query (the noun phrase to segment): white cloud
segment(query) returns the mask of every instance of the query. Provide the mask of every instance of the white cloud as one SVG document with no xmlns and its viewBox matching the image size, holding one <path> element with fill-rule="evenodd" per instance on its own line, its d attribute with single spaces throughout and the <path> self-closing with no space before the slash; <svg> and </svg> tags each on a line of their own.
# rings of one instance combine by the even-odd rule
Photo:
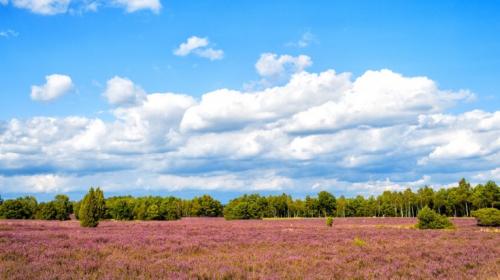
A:
<svg viewBox="0 0 500 280">
<path fill-rule="evenodd" d="M 161 9 L 161 4 L 159 0 L 113 0 L 113 1 L 116 5 L 124 7 L 128 13 L 137 12 L 135 11 L 144 10 L 150 10 L 155 13 L 159 13 Z"/>
<path fill-rule="evenodd" d="M 218 50 L 211 48 L 207 47 L 210 43 L 207 38 L 202 38 L 195 36 L 190 36 L 186 42 L 180 44 L 178 48 L 173 51 L 174 55 L 181 56 L 186 56 L 192 53 L 200 57 L 206 58 L 210 60 L 219 60 L 223 58 L 224 53 L 222 50 Z"/>
<path fill-rule="evenodd" d="M 181 44 L 175 51 L 174 49 L 174 54 L 178 56 L 185 56 L 190 54 L 193 50 L 207 46 L 209 44 L 208 39 L 195 36 L 191 36 L 193 37 L 188 38 L 186 42 Z"/>
<path fill-rule="evenodd" d="M 27 9 L 34 13 L 44 15 L 53 15 L 57 14 L 66 13 L 70 4 L 70 0 L 12 0 L 12 3 L 15 7 L 20 8 Z"/>
<path fill-rule="evenodd" d="M 212 48 L 206 48 L 202 49 L 198 49 L 194 50 L 194 53 L 201 57 L 206 58 L 213 61 L 214 60 L 218 60 L 222 59 L 224 54 L 222 50 L 216 50 Z"/>
<path fill-rule="evenodd" d="M 20 34 L 19 33 L 11 29 L 7 29 L 7 30 L 0 31 L 0 37 L 8 38 L 11 37 L 16 37 Z"/>
<path fill-rule="evenodd" d="M 462 177 L 484 180 L 497 178 L 500 164 L 500 111 L 490 112 L 475 110 L 457 114 L 446 111 L 456 103 L 466 101 L 472 95 L 466 91 L 449 91 L 440 89 L 434 81 L 425 77 L 406 77 L 388 70 L 369 71 L 354 79 L 349 74 L 329 70 L 319 73 L 298 72 L 286 84 L 251 92 L 222 89 L 203 94 L 198 100 L 188 95 L 176 93 L 147 93 L 129 79 L 116 77 L 109 80 L 104 95 L 112 105 L 112 119 L 77 117 L 56 118 L 40 117 L 0 122 L 0 187 L 8 192 L 16 192 L 8 186 L 19 186 L 18 191 L 48 192 L 85 189 L 90 185 L 99 185 L 109 191 L 140 190 L 163 190 L 172 191 L 188 189 L 232 191 L 256 191 L 265 190 L 306 193 L 326 189 L 341 193 L 375 194 L 389 188 L 395 190 L 427 184 L 446 186 Z"/>
<path fill-rule="evenodd" d="M 338 75 L 332 70 L 319 74 L 304 73 L 295 74 L 286 86 L 270 88 L 259 92 L 247 93 L 225 89 L 210 92 L 202 96 L 201 102 L 187 111 L 181 122 L 181 129 L 186 131 L 193 130 L 217 130 L 236 129 L 249 123 L 276 120 L 331 100 L 335 100 L 341 96 L 343 92 L 350 88 L 350 74 L 346 73 Z"/>
<path fill-rule="evenodd" d="M 273 77 L 285 75 L 287 73 L 295 73 L 300 72 L 312 65 L 312 61 L 310 57 L 305 55 L 300 55 L 295 57 L 288 55 L 283 55 L 279 56 L 273 53 L 265 53 L 260 55 L 260 59 L 256 62 L 255 67 L 259 75 L 265 77 Z"/>
<path fill-rule="evenodd" d="M 32 187 L 31 189 L 35 192 L 59 192 L 63 190 L 61 187 L 64 183 L 64 178 L 51 174 L 46 175 L 42 175 L 30 176 L 26 178 L 26 184 Z"/>
<path fill-rule="evenodd" d="M 127 13 L 131 13 L 143 10 L 149 10 L 155 13 L 159 13 L 162 7 L 160 0 L 113 0 L 109 1 L 95 0 L 29 0 L 11 0 L 12 5 L 17 8 L 25 9 L 29 10 L 33 13 L 43 15 L 54 15 L 68 13 L 72 15 L 78 15 L 87 12 L 96 12 L 101 7 L 119 7 L 124 8 Z M 7 0 L 0 0 L 0 4 L 8 5 L 9 1 Z"/>
<path fill-rule="evenodd" d="M 130 79 L 116 76 L 107 81 L 106 88 L 103 95 L 111 105 L 118 105 L 135 104 L 143 100 L 146 94 L 142 88 L 134 84 Z"/>
<path fill-rule="evenodd" d="M 415 123 L 419 114 L 439 112 L 446 108 L 451 106 L 457 101 L 469 98 L 470 92 L 448 92 L 439 90 L 433 81 L 425 77 L 414 77 L 408 78 L 388 70 L 368 71 L 354 81 L 351 88 L 343 92 L 338 100 L 332 100 L 298 113 L 291 120 L 287 120 L 285 126 L 287 131 L 296 132 L 316 130 L 320 131 L 340 129 L 344 127 L 364 125 L 375 126 L 403 123 Z"/>
<path fill-rule="evenodd" d="M 74 86 L 70 77 L 66 75 L 57 74 L 53 74 L 45 77 L 46 83 L 40 86 L 34 85 L 31 88 L 31 99 L 38 101 L 48 101 L 56 99 L 69 92 L 73 89 Z"/>
</svg>

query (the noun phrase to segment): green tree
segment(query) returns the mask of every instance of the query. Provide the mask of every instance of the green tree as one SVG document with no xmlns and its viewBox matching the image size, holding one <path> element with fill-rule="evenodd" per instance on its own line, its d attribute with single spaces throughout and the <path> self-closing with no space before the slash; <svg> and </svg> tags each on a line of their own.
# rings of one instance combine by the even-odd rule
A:
<svg viewBox="0 0 500 280">
<path fill-rule="evenodd" d="M 152 204 L 147 208 L 146 219 L 149 220 L 160 220 L 161 218 L 158 205 L 154 204 Z"/>
<path fill-rule="evenodd" d="M 91 187 L 89 191 L 85 196 L 81 203 L 80 207 L 79 212 L 80 223 L 82 227 L 97 227 L 101 218 L 104 214 L 105 207 L 104 200 L 104 196 L 102 191 L 98 188 L 95 190 Z"/>
<path fill-rule="evenodd" d="M 38 204 L 38 208 L 36 213 L 35 216 L 36 219 L 47 220 L 56 220 L 57 218 L 57 210 L 53 202 L 50 202 L 46 203 L 42 203 Z"/>
<path fill-rule="evenodd" d="M 11 199 L 4 201 L 0 207 L 0 217 L 8 219 L 34 219 L 38 206 L 37 199 L 29 195 L 24 197 L 15 199 Z"/>
<path fill-rule="evenodd" d="M 334 196 L 330 193 L 326 191 L 322 191 L 318 193 L 318 199 L 319 209 L 322 214 L 326 217 L 328 215 L 333 215 L 336 207 L 336 200 Z"/>
<path fill-rule="evenodd" d="M 471 199 L 473 205 L 476 209 L 483 208 L 494 207 L 496 202 L 500 202 L 500 189 L 494 181 L 488 181 L 484 186 L 480 184 L 475 187 L 473 191 Z"/>
<path fill-rule="evenodd" d="M 53 206 L 56 210 L 56 214 L 55 219 L 58 220 L 69 220 L 73 208 L 68 196 L 64 195 L 56 195 L 54 201 L 52 201 Z"/>
<path fill-rule="evenodd" d="M 192 199 L 192 215 L 202 217 L 215 217 L 222 216 L 223 212 L 223 208 L 221 203 L 217 200 L 213 199 L 210 195 L 204 195 L 200 197 L 196 197 Z"/>
<path fill-rule="evenodd" d="M 235 199 L 231 200 L 228 205 L 224 209 L 224 215 L 225 219 L 229 220 L 236 219 L 260 219 L 264 217 L 272 216 L 271 210 L 270 210 L 267 199 L 257 194 L 253 194 L 251 195 L 244 195 Z"/>
</svg>

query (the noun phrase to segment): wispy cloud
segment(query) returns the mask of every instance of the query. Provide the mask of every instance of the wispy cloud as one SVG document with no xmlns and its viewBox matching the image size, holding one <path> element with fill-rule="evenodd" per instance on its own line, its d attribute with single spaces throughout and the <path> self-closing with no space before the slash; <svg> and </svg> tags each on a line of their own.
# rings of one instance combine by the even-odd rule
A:
<svg viewBox="0 0 500 280">
<path fill-rule="evenodd" d="M 287 43 L 286 46 L 290 47 L 305 48 L 311 45 L 311 44 L 318 43 L 318 41 L 316 37 L 313 33 L 309 32 L 304 32 L 301 37 L 298 41 L 290 42 Z"/>
<path fill-rule="evenodd" d="M 11 29 L 6 29 L 8 30 L 4 30 L 0 31 L 0 37 L 6 38 L 15 37 L 19 36 L 19 33 Z"/>
</svg>

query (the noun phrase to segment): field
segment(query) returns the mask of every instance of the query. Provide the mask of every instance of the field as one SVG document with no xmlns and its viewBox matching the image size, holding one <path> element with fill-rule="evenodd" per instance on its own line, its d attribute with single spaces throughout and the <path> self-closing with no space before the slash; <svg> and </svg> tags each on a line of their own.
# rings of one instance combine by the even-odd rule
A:
<svg viewBox="0 0 500 280">
<path fill-rule="evenodd" d="M 335 219 L 332 228 L 326 227 L 324 219 L 306 219 L 247 221 L 228 221 L 218 218 L 188 218 L 177 221 L 161 222 L 124 222 L 104 221 L 96 229 L 80 228 L 77 222 L 24 221 L 0 220 L 0 278 L 5 279 L 382 279 L 500 279 L 500 235 L 499 230 L 476 227 L 474 219 L 453 219 L 456 230 L 416 230 L 411 227 L 417 220 L 410 218 L 357 218 Z"/>
</svg>

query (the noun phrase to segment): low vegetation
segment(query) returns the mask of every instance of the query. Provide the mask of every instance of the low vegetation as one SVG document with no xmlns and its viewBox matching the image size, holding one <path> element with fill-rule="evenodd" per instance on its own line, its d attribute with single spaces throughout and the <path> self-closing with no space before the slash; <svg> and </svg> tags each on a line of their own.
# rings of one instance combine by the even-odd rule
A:
<svg viewBox="0 0 500 280">
<path fill-rule="evenodd" d="M 499 210 L 495 208 L 483 208 L 472 212 L 472 216 L 473 216 L 477 219 L 478 225 L 483 226 L 492 226 L 496 227 L 500 226 L 500 210 Z"/>
<path fill-rule="evenodd" d="M 329 216 L 328 218 L 327 216 L 326 223 L 326 224 L 328 227 L 332 227 L 333 223 L 333 218 Z"/>
<path fill-rule="evenodd" d="M 444 216 L 437 213 L 428 207 L 426 205 L 418 214 L 418 222 L 416 226 L 416 227 L 420 229 L 446 229 L 453 228 L 453 224 L 450 222 L 448 218 Z"/>
<path fill-rule="evenodd" d="M 416 218 L 387 218 L 340 218 L 334 220 L 335 224 L 332 228 L 325 227 L 325 219 L 247 220 L 236 220 L 228 222 L 221 218 L 188 218 L 176 221 L 157 222 L 149 221 L 126 222 L 122 221 L 101 221 L 97 229 L 81 228 L 77 221 L 56 222 L 16 220 L 0 220 L 0 279 L 498 279 L 500 248 L 500 234 L 484 231 L 477 226 L 474 219 L 454 219 L 455 231 L 423 231 L 410 229 Z"/>
</svg>

